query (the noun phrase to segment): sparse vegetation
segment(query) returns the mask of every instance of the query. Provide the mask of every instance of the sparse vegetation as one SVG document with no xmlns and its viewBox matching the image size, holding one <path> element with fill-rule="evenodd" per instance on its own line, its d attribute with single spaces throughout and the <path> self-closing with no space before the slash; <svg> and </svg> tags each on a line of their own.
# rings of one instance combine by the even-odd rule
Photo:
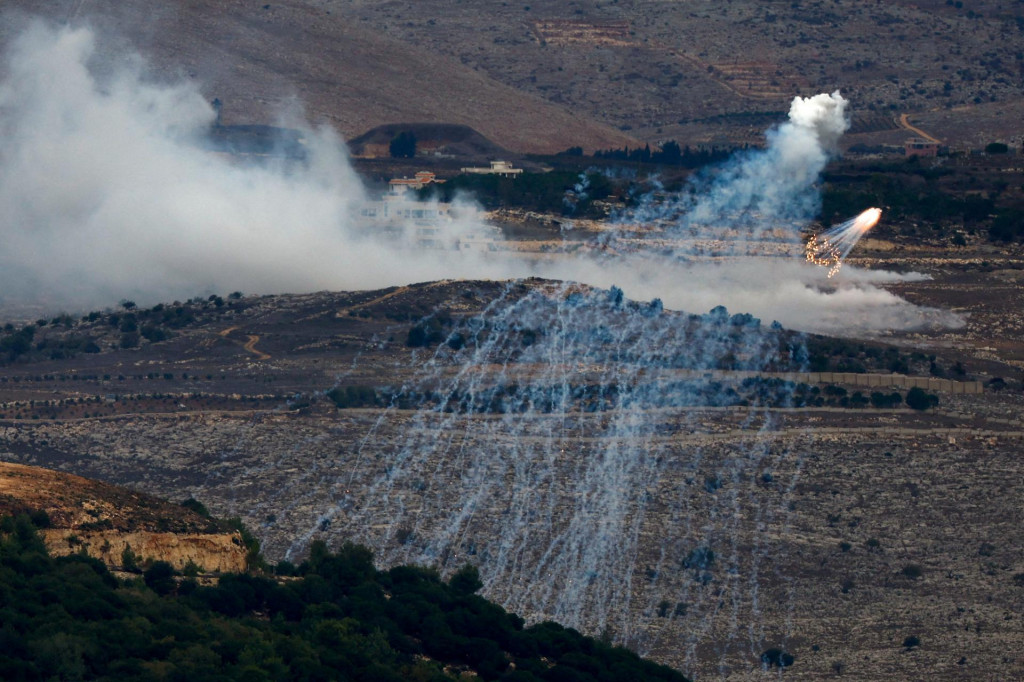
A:
<svg viewBox="0 0 1024 682">
<path fill-rule="evenodd" d="M 789 667 L 793 665 L 795 661 L 795 657 L 781 649 L 777 648 L 771 648 L 762 653 L 760 659 L 763 667 L 768 668 L 776 667 L 783 668 Z"/>
<path fill-rule="evenodd" d="M 917 564 L 906 564 L 901 571 L 902 575 L 912 580 L 916 580 L 922 577 L 924 573 L 923 568 Z"/>
</svg>

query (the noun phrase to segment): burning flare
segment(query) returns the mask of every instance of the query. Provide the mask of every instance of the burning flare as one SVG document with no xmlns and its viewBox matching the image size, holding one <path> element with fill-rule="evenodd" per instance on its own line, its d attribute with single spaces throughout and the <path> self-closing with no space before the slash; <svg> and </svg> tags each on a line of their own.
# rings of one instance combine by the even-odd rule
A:
<svg viewBox="0 0 1024 682">
<path fill-rule="evenodd" d="M 825 232 L 818 235 L 813 235 L 806 245 L 805 252 L 806 260 L 814 264 L 828 269 L 827 277 L 831 278 L 841 270 L 842 262 L 864 234 L 878 223 L 881 215 L 881 208 L 869 208 L 854 218 L 831 228 Z"/>
</svg>

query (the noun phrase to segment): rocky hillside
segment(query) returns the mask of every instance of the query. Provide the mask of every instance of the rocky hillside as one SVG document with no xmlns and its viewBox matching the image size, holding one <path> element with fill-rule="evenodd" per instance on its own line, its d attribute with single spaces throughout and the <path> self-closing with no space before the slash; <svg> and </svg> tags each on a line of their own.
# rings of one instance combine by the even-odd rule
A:
<svg viewBox="0 0 1024 682">
<path fill-rule="evenodd" d="M 849 142 L 902 144 L 913 133 L 902 113 L 949 145 L 999 140 L 1019 144 L 1022 77 L 1020 43 L 1024 22 L 1020 2 L 990 1 L 903 0 L 870 6 L 830 0 L 767 4 L 753 1 L 668 3 L 648 0 L 507 3 L 496 0 L 393 2 L 287 0 L 274 3 L 202 0 L 154 4 L 135 0 L 8 0 L 0 27 L 0 45 L 18 31 L 11 9 L 74 24 L 88 23 L 103 29 L 102 50 L 122 59 L 131 45 L 153 61 L 161 77 L 194 79 L 210 97 L 222 99 L 225 123 L 273 123 L 282 110 L 298 104 L 312 120 L 331 124 L 350 139 L 380 124 L 418 122 L 466 124 L 505 148 L 520 152 L 553 152 L 577 145 L 592 150 L 674 138 L 689 144 L 761 142 L 764 128 L 782 120 L 793 96 L 841 89 L 853 103 L 854 127 Z"/>
<path fill-rule="evenodd" d="M 246 549 L 240 533 L 202 516 L 191 509 L 123 488 L 56 471 L 4 462 L 0 464 L 0 516 L 28 510 L 45 512 L 49 527 L 40 531 L 51 555 L 59 556 L 83 551 L 115 569 L 133 568 L 149 559 L 166 561 L 180 571 L 189 565 L 207 572 L 240 572 L 246 568 Z"/>
<path fill-rule="evenodd" d="M 100 30 L 99 50 L 101 58 L 123 63 L 132 50 L 140 51 L 155 69 L 158 78 L 195 80 L 209 98 L 223 101 L 223 123 L 274 123 L 299 108 L 314 123 L 331 125 L 349 139 L 380 124 L 419 121 L 468 125 L 502 146 L 521 152 L 554 152 L 575 144 L 597 149 L 636 142 L 634 138 L 609 125 L 534 94 L 522 92 L 458 61 L 377 29 L 370 29 L 334 3 L 299 1 L 269 4 L 235 1 L 168 2 L 155 9 L 151 2 L 99 0 L 56 2 L 18 0 L 4 5 L 6 21 L 0 21 L 0 46 L 18 33 L 19 21 L 11 19 L 11 7 L 58 23 L 89 24 Z"/>
</svg>

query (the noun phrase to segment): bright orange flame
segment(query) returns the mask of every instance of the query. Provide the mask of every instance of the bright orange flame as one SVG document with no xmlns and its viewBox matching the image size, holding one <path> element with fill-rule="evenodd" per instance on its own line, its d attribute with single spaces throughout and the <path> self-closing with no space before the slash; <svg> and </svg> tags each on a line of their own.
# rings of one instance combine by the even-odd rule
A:
<svg viewBox="0 0 1024 682">
<path fill-rule="evenodd" d="M 867 231 L 876 225 L 880 219 L 881 215 L 881 209 L 877 208 L 869 208 L 860 214 L 854 221 L 854 227 L 861 232 Z"/>
</svg>

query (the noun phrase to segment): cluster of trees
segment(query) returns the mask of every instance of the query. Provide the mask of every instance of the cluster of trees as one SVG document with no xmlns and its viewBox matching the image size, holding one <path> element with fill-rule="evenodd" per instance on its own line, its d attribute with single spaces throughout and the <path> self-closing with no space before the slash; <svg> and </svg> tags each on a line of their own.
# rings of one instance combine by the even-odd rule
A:
<svg viewBox="0 0 1024 682">
<path fill-rule="evenodd" d="M 846 174 L 836 173 L 826 174 L 821 213 L 823 223 L 836 224 L 857 215 L 868 206 L 884 206 L 886 219 L 880 229 L 886 229 L 885 223 L 913 221 L 929 226 L 923 236 L 952 236 L 954 243 L 963 243 L 963 237 L 949 231 L 963 227 L 969 232 L 984 232 L 993 241 L 1007 242 L 1024 240 L 1024 204 L 1009 191 L 1006 181 L 985 178 L 979 175 L 948 168 L 928 168 L 912 162 L 863 169 L 868 173 Z"/>
<path fill-rule="evenodd" d="M 823 388 L 802 383 L 795 384 L 778 378 L 748 378 L 742 382 L 740 395 L 748 396 L 746 402 L 773 406 L 792 407 L 826 407 L 865 408 L 869 406 L 881 409 L 897 408 L 904 404 L 915 410 L 925 410 L 938 405 L 939 401 L 938 397 L 917 387 L 911 388 L 905 396 L 897 390 L 887 393 L 876 391 L 867 396 L 861 391 L 848 392 L 843 386 L 828 385 Z"/>
<path fill-rule="evenodd" d="M 524 621 L 474 593 L 482 586 L 476 569 L 467 565 L 446 582 L 432 569 L 405 566 L 376 571 L 370 550 L 349 544 L 332 554 L 323 543 L 314 543 L 309 559 L 298 566 L 282 562 L 276 572 L 288 579 L 252 574 L 224 575 L 216 586 L 200 586 L 193 578 L 178 576 L 166 562 L 152 562 L 132 581 L 118 581 L 101 562 L 81 554 L 52 559 L 47 553 L 31 517 L 24 515 L 0 519 L 0 679 L 11 681 L 61 679 L 137 681 L 164 680 L 347 680 L 380 682 L 466 680 L 503 680 L 508 682 L 628 680 L 681 681 L 686 679 L 675 671 L 551 622 L 525 627 Z"/>
<path fill-rule="evenodd" d="M 506 207 L 517 207 L 539 212 L 558 213 L 580 217 L 603 217 L 604 213 L 592 203 L 596 199 L 606 199 L 614 190 L 611 180 L 601 173 L 580 173 L 572 171 L 553 171 L 548 173 L 535 173 L 525 172 L 513 178 L 487 174 L 475 174 L 459 175 L 438 186 L 432 185 L 419 191 L 420 199 L 426 199 L 435 196 L 442 201 L 451 201 L 461 193 L 470 194 L 488 210 Z"/>
<path fill-rule="evenodd" d="M 709 164 L 722 162 L 734 154 L 737 149 L 716 147 L 692 149 L 688 146 L 682 147 L 673 139 L 662 144 L 661 149 L 652 150 L 649 145 L 632 149 L 625 147 L 618 149 L 599 150 L 594 153 L 594 157 L 600 159 L 678 166 L 689 168 L 698 168 Z M 563 154 L 570 155 L 575 149 L 571 148 Z"/>
<path fill-rule="evenodd" d="M 417 145 L 417 139 L 414 133 L 409 131 L 404 131 L 395 135 L 389 143 L 389 153 L 392 158 L 411 158 L 415 157 Z"/>
<path fill-rule="evenodd" d="M 61 359 L 83 353 L 97 353 L 101 350 L 94 340 L 87 336 L 72 334 L 45 338 L 35 341 L 40 326 L 45 326 L 47 320 L 41 320 L 34 325 L 27 325 L 17 328 L 10 324 L 6 325 L 0 337 L 0 365 L 12 363 L 20 359 L 37 358 Z"/>
<path fill-rule="evenodd" d="M 1005 243 L 1024 241 L 1024 206 L 1019 207 L 1010 207 L 1002 211 L 993 219 L 989 229 L 989 235 L 992 240 Z"/>
<path fill-rule="evenodd" d="M 896 347 L 876 345 L 843 339 L 819 336 L 809 336 L 806 340 L 806 371 L 815 372 L 876 373 L 918 374 L 961 379 L 966 377 L 966 370 L 960 362 L 945 363 L 934 354 L 928 355 L 917 351 L 908 353 Z"/>
<path fill-rule="evenodd" d="M 35 326 L 31 325 L 26 325 L 17 330 L 12 324 L 7 324 L 4 329 L 4 334 L 0 339 L 0 357 L 4 361 L 9 363 L 28 353 L 31 349 L 36 330 Z"/>
<path fill-rule="evenodd" d="M 121 348 L 134 348 L 140 345 L 142 339 L 155 343 L 172 337 L 175 330 L 193 325 L 205 315 L 213 314 L 234 306 L 236 301 L 242 297 L 241 292 L 235 292 L 228 296 L 228 303 L 221 296 L 197 297 L 184 303 L 176 302 L 170 305 L 159 304 L 147 309 L 140 309 L 132 300 L 121 301 L 119 310 L 113 312 L 93 311 L 82 317 L 80 321 L 67 314 L 61 314 L 51 319 L 41 318 L 34 323 L 18 328 L 8 323 L 0 331 L 0 365 L 11 363 L 17 360 L 28 361 L 48 359 L 56 360 L 74 357 L 80 353 L 99 353 L 102 337 L 109 332 L 101 327 L 108 326 L 118 334 L 117 343 Z"/>
</svg>

